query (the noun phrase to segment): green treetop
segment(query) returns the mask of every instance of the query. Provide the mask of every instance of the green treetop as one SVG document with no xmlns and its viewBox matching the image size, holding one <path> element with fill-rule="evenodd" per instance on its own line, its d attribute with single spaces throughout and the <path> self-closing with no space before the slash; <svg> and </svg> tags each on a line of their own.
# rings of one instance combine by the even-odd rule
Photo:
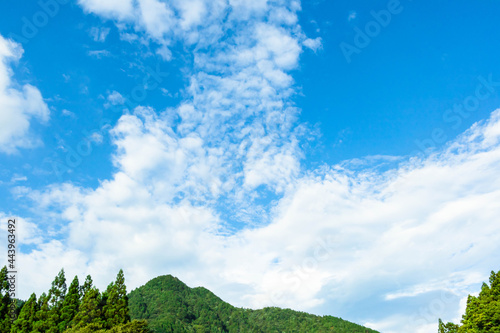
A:
<svg viewBox="0 0 500 333">
<path fill-rule="evenodd" d="M 93 287 L 93 281 L 91 276 L 89 275 L 88 274 L 85 280 L 85 281 L 80 288 L 80 295 L 82 299 L 86 293 Z"/>
<path fill-rule="evenodd" d="M 61 320 L 59 324 L 59 330 L 62 331 L 72 326 L 73 319 L 78 311 L 80 304 L 80 292 L 79 281 L 77 276 L 75 276 L 68 290 L 68 292 L 63 301 L 61 312 Z"/>
<path fill-rule="evenodd" d="M 11 333 L 32 333 L 34 330 L 34 324 L 36 320 L 36 314 L 38 309 L 38 305 L 35 293 L 33 293 L 28 300 L 23 306 L 18 317 L 13 324 L 11 328 Z"/>
<path fill-rule="evenodd" d="M 48 331 L 49 327 L 49 297 L 46 293 L 42 293 L 38 301 L 37 310 L 35 317 L 35 321 L 33 325 L 33 332 L 38 333 L 44 333 Z"/>
<path fill-rule="evenodd" d="M 104 324 L 102 319 L 101 296 L 99 290 L 95 287 L 91 287 L 85 294 L 83 298 L 78 311 L 75 316 L 73 320 L 74 326 L 76 328 L 81 328 L 87 326 L 97 329 L 103 328 Z"/>
<path fill-rule="evenodd" d="M 48 319 L 49 325 L 47 333 L 57 333 L 61 332 L 59 328 L 59 324 L 61 323 L 61 313 L 63 304 L 67 289 L 65 276 L 64 269 L 61 270 L 52 283 L 51 289 L 49 291 L 49 305 L 50 303 L 49 317 Z"/>
<path fill-rule="evenodd" d="M 11 324 L 10 311 L 10 306 L 11 300 L 9 292 L 8 273 L 7 267 L 5 265 L 0 271 L 0 333 L 9 333 Z"/>
<path fill-rule="evenodd" d="M 469 295 L 467 301 L 466 311 L 462 318 L 462 324 L 461 326 L 451 323 L 444 324 L 439 318 L 439 333 L 480 333 L 484 332 L 493 333 L 500 333 L 500 271 L 496 273 L 492 271 L 489 279 L 490 285 L 483 283 L 480 293 L 477 297 Z"/>
<path fill-rule="evenodd" d="M 117 275 L 116 281 L 108 286 L 106 293 L 106 304 L 104 307 L 104 313 L 108 327 L 124 324 L 130 321 L 130 318 L 128 308 L 128 299 L 126 289 L 124 274 L 121 268 Z"/>
<path fill-rule="evenodd" d="M 489 286 L 484 282 L 480 293 L 478 297 L 468 296 L 466 312 L 462 318 L 463 325 L 460 327 L 459 332 L 500 332 L 500 270 L 497 274 L 492 270 L 489 281 L 491 286 Z"/>
</svg>

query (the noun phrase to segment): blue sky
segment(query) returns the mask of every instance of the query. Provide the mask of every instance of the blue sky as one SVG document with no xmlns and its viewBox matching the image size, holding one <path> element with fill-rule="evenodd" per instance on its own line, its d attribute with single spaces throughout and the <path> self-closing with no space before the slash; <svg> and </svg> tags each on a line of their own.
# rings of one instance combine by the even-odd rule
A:
<svg viewBox="0 0 500 333">
<path fill-rule="evenodd" d="M 47 290 L 55 274 L 64 266 L 68 276 L 91 274 L 102 289 L 123 268 L 131 289 L 160 274 L 173 274 L 192 286 L 203 285 L 234 305 L 256 308 L 275 305 L 320 314 L 336 315 L 387 332 L 429 332 L 437 329 L 437 317 L 458 322 L 468 294 L 476 292 L 498 263 L 500 183 L 497 176 L 500 163 L 500 69 L 498 55 L 497 1 L 350 1 L 138 0 L 50 0 L 46 2 L 0 2 L 0 50 L 0 217 L 16 216 L 20 221 L 21 262 L 20 287 L 22 296 Z"/>
</svg>

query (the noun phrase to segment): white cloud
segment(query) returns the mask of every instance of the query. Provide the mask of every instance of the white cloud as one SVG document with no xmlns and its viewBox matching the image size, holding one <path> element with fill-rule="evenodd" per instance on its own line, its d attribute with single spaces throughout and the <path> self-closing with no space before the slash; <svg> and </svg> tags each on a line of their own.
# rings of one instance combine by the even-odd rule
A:
<svg viewBox="0 0 500 333">
<path fill-rule="evenodd" d="M 66 109 L 64 109 L 61 111 L 62 115 L 73 118 L 77 118 L 76 117 L 75 113 L 72 112 Z"/>
<path fill-rule="evenodd" d="M 23 176 L 16 174 L 15 173 L 11 179 L 11 183 L 13 183 L 22 181 L 26 181 L 29 179 L 25 176 Z"/>
<path fill-rule="evenodd" d="M 355 11 L 350 11 L 347 19 L 349 22 L 355 20 L 357 17 L 357 12 Z"/>
<path fill-rule="evenodd" d="M 50 112 L 39 90 L 30 84 L 26 84 L 21 87 L 16 82 L 12 80 L 12 70 L 9 66 L 21 58 L 23 51 L 21 45 L 3 37 L 0 34 L 0 110 L 0 152 L 11 154 L 17 152 L 19 148 L 30 148 L 43 144 L 30 131 L 32 121 L 37 120 L 43 123 L 48 121 Z"/>
<path fill-rule="evenodd" d="M 28 219 L 21 218 L 14 216 L 10 216 L 4 213 L 0 212 L 0 221 L 2 221 L 0 228 L 3 240 L 7 238 L 7 220 L 11 219 L 15 220 L 16 240 L 18 246 L 20 245 L 43 244 L 43 238 L 37 225 Z"/>
<path fill-rule="evenodd" d="M 120 93 L 116 91 L 111 91 L 113 92 L 109 93 L 107 98 L 108 102 L 112 105 L 121 105 L 125 103 L 125 99 Z"/>
<path fill-rule="evenodd" d="M 139 24 L 156 40 L 160 41 L 170 33 L 173 27 L 174 21 L 174 14 L 171 8 L 165 2 L 154 0 L 142 0 L 138 2 L 139 4 L 140 16 L 139 20 L 140 20 Z"/>
<path fill-rule="evenodd" d="M 157 42 L 168 59 L 171 40 L 178 39 L 192 46 L 194 62 L 186 92 L 190 96 L 177 107 L 161 111 L 141 106 L 121 117 L 112 131 L 114 174 L 94 189 L 86 189 L 67 184 L 52 186 L 41 192 L 28 192 L 41 211 L 52 214 L 61 226 L 52 226 L 62 239 L 47 241 L 26 256 L 25 285 L 40 287 L 40 274 L 55 275 L 53 256 L 61 256 L 61 264 L 80 274 L 91 273 L 100 286 L 106 286 L 121 266 L 125 269 L 129 288 L 133 288 L 160 274 L 174 274 L 191 285 L 204 285 L 232 303 L 248 307 L 276 305 L 337 315 L 349 305 L 369 301 L 377 308 L 394 307 L 395 302 L 406 301 L 408 311 L 392 316 L 355 311 L 357 320 L 373 323 L 387 331 L 418 332 L 435 326 L 440 310 L 415 319 L 411 316 L 419 306 L 428 307 L 441 299 L 435 292 L 451 290 L 459 296 L 472 290 L 484 274 L 498 263 L 500 225 L 495 222 L 499 214 L 500 184 L 498 179 L 500 111 L 494 112 L 487 123 L 477 125 L 446 149 L 422 160 L 413 159 L 403 164 L 400 158 L 379 156 L 304 172 L 300 164 L 302 154 L 300 146 L 305 130 L 296 124 L 298 111 L 288 99 L 295 91 L 289 71 L 297 67 L 302 48 L 317 45 L 306 40 L 294 24 L 300 5 L 294 1 L 281 6 L 267 1 L 191 1 L 193 8 L 182 12 L 180 2 L 160 2 L 156 0 L 140 0 L 120 9 L 115 2 L 80 1 L 87 11 L 128 24 Z M 401 163 L 385 172 L 366 167 L 380 162 Z M 273 201 L 265 208 L 257 203 L 266 190 Z M 234 223 L 250 221 L 252 227 L 230 228 Z M 456 315 L 452 299 L 443 301 Z M 198 16 L 205 10 L 209 16 L 200 21 Z M 212 44 L 208 53 L 203 46 Z"/>
<path fill-rule="evenodd" d="M 104 28 L 106 27 L 100 28 L 96 27 L 92 27 L 89 33 L 93 40 L 97 42 L 104 42 L 106 39 L 110 31 L 110 28 Z"/>
<path fill-rule="evenodd" d="M 165 56 L 169 52 L 168 48 L 172 41 L 180 40 L 188 44 L 212 45 L 219 39 L 224 37 L 223 29 L 233 28 L 233 25 L 248 22 L 255 18 L 259 20 L 267 15 L 271 23 L 277 26 L 282 24 L 295 25 L 297 21 L 296 11 L 300 9 L 300 4 L 296 1 L 287 1 L 281 5 L 269 5 L 267 0 L 251 1 L 232 0 L 228 2 L 223 0 L 195 0 L 179 1 L 141 0 L 134 2 L 130 1 L 122 2 L 114 0 L 99 1 L 91 0 L 80 0 L 79 4 L 87 11 L 108 18 L 118 20 L 117 27 L 121 29 L 127 29 L 132 23 L 136 30 L 145 31 L 150 38 L 163 46 L 159 50 L 164 59 L 169 60 L 171 56 Z M 122 31 L 121 35 L 122 39 L 133 41 L 136 37 L 128 32 Z"/>
<path fill-rule="evenodd" d="M 97 59 L 101 59 L 100 58 L 109 56 L 112 54 L 107 50 L 89 50 L 88 53 L 89 56 L 96 57 Z"/>
<path fill-rule="evenodd" d="M 97 144 L 101 144 L 103 141 L 103 135 L 99 133 L 95 132 L 91 134 L 89 139 L 93 142 Z"/>
<path fill-rule="evenodd" d="M 179 8 L 181 13 L 180 18 L 181 27 L 186 30 L 194 26 L 200 25 L 206 14 L 207 9 L 204 1 L 202 0 L 187 1 L 177 0 L 176 3 L 176 7 Z"/>
<path fill-rule="evenodd" d="M 322 48 L 322 41 L 320 37 L 318 37 L 314 39 L 309 38 L 303 41 L 303 45 L 316 52 L 317 50 Z"/>
<path fill-rule="evenodd" d="M 459 310 L 459 300 L 477 288 L 499 260 L 500 226 L 496 221 L 499 214 L 500 182 L 497 177 L 500 154 L 498 127 L 500 110 L 493 113 L 489 122 L 475 126 L 444 150 L 423 160 L 415 160 L 383 173 L 368 171 L 354 172 L 337 166 L 293 180 L 276 206 L 269 225 L 253 229 L 245 229 L 230 236 L 218 234 L 222 222 L 210 204 L 192 205 L 187 197 L 174 204 L 172 199 L 181 193 L 198 193 L 210 199 L 210 176 L 219 175 L 218 170 L 200 173 L 200 166 L 216 166 L 204 152 L 200 137 L 178 138 L 172 131 L 167 119 L 156 116 L 149 109 L 137 109 L 135 115 L 123 116 L 113 133 L 118 150 L 115 162 L 119 171 L 95 190 L 82 191 L 72 187 L 55 187 L 36 197 L 36 202 L 62 205 L 61 216 L 70 221 L 64 252 L 88 256 L 87 273 L 103 266 L 99 282 L 103 283 L 120 267 L 125 267 L 130 287 L 134 287 L 159 274 L 173 273 L 192 285 L 201 284 L 211 288 L 225 299 L 241 306 L 254 307 L 276 305 L 305 310 L 317 309 L 324 305 L 332 309 L 341 309 L 346 302 L 362 302 L 374 294 L 382 308 L 404 299 L 409 311 L 369 321 L 373 327 L 389 332 L 422 332 L 435 326 L 438 317 L 454 316 Z M 29 257 L 43 258 L 42 252 L 33 252 Z M 423 307 L 427 314 L 417 314 Z M 236 292 L 229 287 L 240 285 Z"/>
<path fill-rule="evenodd" d="M 78 2 L 86 11 L 101 15 L 108 18 L 116 18 L 122 20 L 132 19 L 133 14 L 133 0 L 104 0 L 106 1 L 98 0 L 79 0 Z"/>
</svg>

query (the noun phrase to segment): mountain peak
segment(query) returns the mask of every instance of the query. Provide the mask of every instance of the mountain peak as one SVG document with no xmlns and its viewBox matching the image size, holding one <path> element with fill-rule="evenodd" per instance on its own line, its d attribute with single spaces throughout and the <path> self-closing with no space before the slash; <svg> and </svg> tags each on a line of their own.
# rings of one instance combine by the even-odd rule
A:
<svg viewBox="0 0 500 333">
<path fill-rule="evenodd" d="M 260 310 L 253 310 L 237 308 L 223 301 L 209 290 L 203 287 L 190 288 L 179 279 L 170 275 L 164 275 L 153 279 L 144 285 L 132 291 L 129 295 L 129 302 L 130 314 L 133 319 L 146 319 L 150 328 L 156 333 L 171 332 L 191 332 L 195 331 L 212 332 L 327 332 L 377 333 L 373 330 L 332 316 L 318 316 L 296 311 L 274 307 L 265 308 Z"/>
</svg>

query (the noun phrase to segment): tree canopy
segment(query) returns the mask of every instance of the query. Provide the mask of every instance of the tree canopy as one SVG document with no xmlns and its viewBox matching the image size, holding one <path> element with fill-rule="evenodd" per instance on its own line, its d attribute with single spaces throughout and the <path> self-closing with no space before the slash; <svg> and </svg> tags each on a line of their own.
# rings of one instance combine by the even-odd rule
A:
<svg viewBox="0 0 500 333">
<path fill-rule="evenodd" d="M 461 325 L 450 323 L 444 324 L 439 318 L 439 333 L 480 333 L 484 332 L 495 333 L 500 333 L 500 271 L 496 273 L 492 270 L 489 280 L 490 284 L 483 283 L 481 290 L 478 296 L 468 296 L 465 314 L 462 316 Z"/>
<path fill-rule="evenodd" d="M 129 302 L 131 317 L 137 319 L 146 319 L 152 332 L 244 332 L 336 332 L 369 333 L 377 331 L 331 316 L 322 317 L 292 310 L 273 307 L 256 310 L 237 308 L 223 301 L 205 288 L 190 288 L 176 278 L 168 275 L 158 277 L 150 281 L 145 285 L 131 292 L 129 296 Z"/>
<path fill-rule="evenodd" d="M 7 278 L 7 270 L 5 266 L 0 272 L 0 333 L 85 333 L 89 332 L 136 333 L 150 333 L 146 321 L 131 321 L 128 312 L 128 298 L 126 291 L 124 272 L 120 270 L 116 280 L 106 292 L 102 293 L 93 285 L 92 278 L 88 275 L 82 287 L 79 284 L 78 276 L 74 277 L 68 289 L 64 269 L 62 269 L 55 278 L 48 293 L 43 293 L 38 300 L 34 292 L 26 302 L 17 302 L 17 318 L 12 322 L 10 311 L 11 300 L 8 293 L 9 285 Z"/>
<path fill-rule="evenodd" d="M 68 288 L 64 268 L 56 275 L 47 293 L 42 293 L 39 298 L 33 293 L 26 302 L 15 300 L 17 317 L 13 322 L 10 316 L 10 308 L 11 300 L 8 293 L 9 288 L 6 266 L 0 272 L 0 333 L 131 333 L 202 332 L 206 333 L 241 332 L 265 333 L 270 332 L 302 332 L 377 333 L 373 330 L 332 316 L 317 316 L 301 312 L 273 307 L 256 310 L 237 308 L 225 302 L 204 287 L 190 288 L 178 279 L 169 275 L 158 277 L 128 294 L 123 270 L 119 270 L 115 280 L 102 292 L 94 285 L 91 275 L 87 276 L 84 283 L 80 285 L 78 277 L 74 277 Z"/>
</svg>

